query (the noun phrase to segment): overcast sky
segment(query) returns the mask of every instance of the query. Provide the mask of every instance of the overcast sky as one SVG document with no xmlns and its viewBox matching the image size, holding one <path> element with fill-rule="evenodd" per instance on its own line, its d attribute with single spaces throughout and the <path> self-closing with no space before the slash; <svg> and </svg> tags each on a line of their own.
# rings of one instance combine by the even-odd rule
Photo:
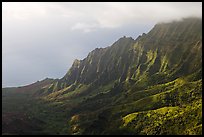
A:
<svg viewBox="0 0 204 137">
<path fill-rule="evenodd" d="M 64 75 L 72 65 L 74 59 L 82 59 L 86 57 L 90 51 L 98 47 L 107 47 L 123 36 L 129 36 L 135 39 L 142 33 L 147 33 L 157 22 L 164 22 L 190 16 L 202 17 L 202 2 L 184 3 L 154 3 L 141 3 L 137 2 L 133 3 L 127 2 L 129 3 L 98 3 L 73 3 L 69 2 L 65 3 L 60 2 L 42 3 L 33 2 L 25 3 L 3 2 L 2 5 L 2 36 L 2 56 L 2 71 L 3 75 L 2 82 L 2 86 L 19 86 L 29 84 L 48 77 L 53 78 L 62 78 Z"/>
</svg>

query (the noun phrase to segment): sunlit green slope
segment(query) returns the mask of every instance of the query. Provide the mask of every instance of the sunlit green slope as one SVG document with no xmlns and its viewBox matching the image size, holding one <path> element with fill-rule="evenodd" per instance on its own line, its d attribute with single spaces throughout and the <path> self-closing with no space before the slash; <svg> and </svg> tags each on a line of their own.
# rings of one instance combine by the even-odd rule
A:
<svg viewBox="0 0 204 137">
<path fill-rule="evenodd" d="M 98 48 L 90 52 L 86 58 L 82 60 L 75 60 L 72 66 L 63 78 L 54 80 L 47 84 L 39 87 L 39 89 L 29 94 L 38 104 L 42 104 L 40 108 L 35 111 L 31 109 L 28 110 L 34 117 L 45 122 L 41 127 L 42 133 L 51 134 L 180 134 L 202 134 L 202 21 L 198 18 L 187 18 L 180 21 L 176 21 L 168 23 L 161 23 L 154 26 L 147 34 L 143 34 L 136 39 L 128 37 L 122 37 L 111 46 L 104 48 Z"/>
</svg>

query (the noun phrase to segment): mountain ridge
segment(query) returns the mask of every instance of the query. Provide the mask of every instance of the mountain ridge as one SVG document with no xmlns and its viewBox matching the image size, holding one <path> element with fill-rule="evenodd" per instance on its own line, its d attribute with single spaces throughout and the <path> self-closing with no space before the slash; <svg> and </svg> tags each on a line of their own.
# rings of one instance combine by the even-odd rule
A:
<svg viewBox="0 0 204 137">
<path fill-rule="evenodd" d="M 137 51 L 128 51 L 131 52 L 142 52 L 138 50 L 150 50 L 149 52 L 143 54 L 149 54 L 146 56 L 142 55 L 142 58 L 148 58 L 149 55 L 149 61 L 156 61 L 160 59 L 154 58 L 155 55 L 156 57 L 157 52 L 156 50 L 152 51 L 151 50 L 152 49 L 156 49 L 162 52 L 163 52 L 163 50 L 161 46 L 157 48 L 153 46 L 158 44 L 154 44 L 155 40 L 153 40 L 153 44 L 151 41 L 150 35 L 154 36 L 153 39 L 157 39 L 161 38 L 160 37 L 161 34 L 164 38 L 165 35 L 173 35 L 167 33 L 170 27 L 175 25 L 170 23 L 168 23 L 162 24 L 164 23 L 156 25 L 155 25 L 151 31 L 136 38 L 136 40 L 130 37 L 122 37 L 114 43 L 111 47 L 101 48 L 97 48 L 89 53 L 87 57 L 82 60 L 75 60 L 72 66 L 65 76 L 60 80 L 63 81 L 71 81 L 66 83 L 69 85 L 75 82 L 75 81 L 80 83 L 90 83 L 90 80 L 86 80 L 89 79 L 93 79 L 92 77 L 93 75 L 98 76 L 98 72 L 100 72 L 100 67 L 104 71 L 100 73 L 105 73 L 106 70 L 108 71 L 114 68 L 113 67 L 114 66 L 119 67 L 121 67 L 121 63 L 117 66 L 117 64 L 122 56 L 123 59 L 122 53 L 126 54 L 124 55 L 130 54 L 126 51 L 131 48 Z M 171 67 L 168 65 L 171 65 L 164 61 L 168 61 L 164 52 L 161 58 L 164 62 L 163 66 L 161 66 L 159 71 L 165 71 L 166 68 Z M 193 49 L 202 51 L 201 50 L 201 41 L 198 41 L 194 48 Z M 156 34 L 158 29 L 163 29 L 163 25 L 166 26 L 164 32 L 160 34 L 160 33 Z M 125 67 L 123 71 L 119 71 L 118 73 L 121 73 L 125 75 L 124 77 L 126 77 L 126 75 L 127 71 Z M 178 46 L 174 46 L 174 51 L 171 52 L 176 52 L 176 50 L 180 50 L 179 43 L 178 42 Z M 187 21 L 194 21 L 193 24 L 195 21 L 191 18 L 187 19 L 184 19 L 185 23 Z M 164 49 L 166 50 L 165 52 L 173 49 L 169 49 L 172 48 L 170 44 L 169 43 L 168 49 Z M 103 61 L 105 65 L 100 65 L 100 60 L 106 60 L 108 61 Z M 175 26 L 180 25 L 179 28 L 182 21 L 178 22 L 173 22 L 177 25 Z M 156 71 L 153 69 L 149 69 L 150 73 L 154 73 Z M 114 65 L 111 66 L 109 62 L 110 59 L 110 62 L 115 62 L 116 65 L 112 64 Z M 143 47 L 139 46 L 141 41 L 145 41 L 141 44 L 145 45 Z M 129 55 L 135 58 L 136 54 L 129 53 L 131 54 Z M 180 33 L 187 28 L 182 26 L 182 31 Z M 175 56 L 179 56 L 176 58 L 182 58 L 181 56 L 177 55 L 172 55 Z M 131 63 L 135 63 L 137 62 L 133 59 Z M 114 56 L 112 56 L 112 52 L 117 54 Z M 103 56 L 109 56 L 109 59 L 107 59 Z M 196 23 L 197 27 L 198 26 L 202 24 Z M 172 57 L 173 64 L 176 64 L 173 59 Z M 162 43 L 164 42 L 160 41 L 159 44 L 164 44 Z M 197 53 L 201 54 L 201 52 L 194 51 Z M 181 34 L 177 34 L 175 37 L 179 36 Z M 154 38 L 154 37 L 158 36 L 160 38 Z M 143 40 L 148 38 L 148 41 Z M 145 62 L 143 66 L 142 64 L 141 67 L 145 66 Z M 118 60 L 116 61 L 115 59 L 114 61 L 114 57 Z M 130 67 L 131 64 L 126 65 Z M 151 45 L 151 49 L 150 49 L 149 45 Z M 121 48 L 117 47 L 121 45 Z M 141 62 L 137 63 L 141 65 Z M 88 68 L 92 68 L 89 71 Z M 69 77 L 71 77 L 71 80 L 69 80 Z M 108 67 L 105 69 L 104 66 Z M 128 43 L 129 41 L 132 45 Z M 133 42 L 135 44 L 133 47 Z M 124 45 L 127 44 L 128 42 L 127 46 Z M 122 70 L 121 68 L 118 70 Z M 117 69 L 113 70 L 117 71 Z M 75 80 L 74 82 L 73 80 L 74 78 Z M 98 64 L 95 66 L 93 65 Z M 162 34 L 165 33 L 167 34 Z M 189 53 L 189 48 L 188 51 Z M 181 52 L 183 51 L 178 51 Z M 178 60 L 177 63 L 178 65 Z M 156 65 L 155 68 L 157 67 Z M 175 66 L 170 66 L 173 67 Z M 87 76 L 86 74 L 87 71 Z"/>
<path fill-rule="evenodd" d="M 97 48 L 90 52 L 87 57 L 81 60 L 75 59 L 71 67 L 62 79 L 55 79 L 32 93 L 30 97 L 37 99 L 39 109 L 29 109 L 30 114 L 35 113 L 34 117 L 46 122 L 48 127 L 42 127 L 46 132 L 51 130 L 65 134 L 202 134 L 202 109 L 202 22 L 200 18 L 187 18 L 180 21 L 176 21 L 169 23 L 161 23 L 156 25 L 146 34 L 144 33 L 135 39 L 128 37 L 122 37 L 110 46 L 105 48 Z M 55 114 L 61 116 L 60 121 L 54 118 Z M 183 123 L 187 126 L 182 127 Z M 191 129 L 190 125 L 194 126 Z M 55 128 L 58 126 L 62 128 Z M 54 124 L 54 126 L 49 125 Z"/>
</svg>

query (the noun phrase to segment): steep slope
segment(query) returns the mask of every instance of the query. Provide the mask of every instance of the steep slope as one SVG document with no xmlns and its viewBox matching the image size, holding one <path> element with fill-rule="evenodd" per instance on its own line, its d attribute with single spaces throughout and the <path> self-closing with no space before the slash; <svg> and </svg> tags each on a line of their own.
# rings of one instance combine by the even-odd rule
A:
<svg viewBox="0 0 204 137">
<path fill-rule="evenodd" d="M 93 50 L 85 59 L 81 60 L 76 59 L 66 75 L 51 87 L 50 86 L 51 91 L 56 91 L 67 87 L 73 84 L 87 84 L 93 83 L 97 85 L 103 85 L 115 80 L 119 80 L 121 82 L 126 81 L 132 81 L 137 83 L 137 87 L 145 87 L 146 85 L 155 84 L 155 82 L 160 83 L 175 79 L 180 76 L 186 75 L 196 71 L 201 71 L 202 58 L 202 51 L 201 53 L 202 45 L 202 23 L 200 19 L 194 18 L 189 18 L 179 22 L 157 24 L 148 34 L 144 34 L 140 36 L 135 40 L 125 37 L 121 38 L 111 46 L 106 48 L 102 48 Z M 151 76 L 151 79 L 145 79 L 149 76 Z M 161 79 L 159 81 L 158 77 Z M 148 81 L 144 83 L 145 80 Z"/>
<path fill-rule="evenodd" d="M 124 79 L 125 75 L 130 64 L 127 60 L 125 56 L 128 55 L 129 50 L 134 43 L 134 40 L 131 38 L 122 37 L 124 38 L 121 38 L 110 47 L 104 48 L 96 49 L 89 53 L 89 54 L 85 59 L 81 60 L 75 60 L 72 66 L 64 77 L 58 81 L 49 88 L 52 92 L 55 91 L 65 88 L 71 85 L 78 84 L 85 84 L 87 85 L 91 83 L 98 86 L 103 85 L 109 83 L 109 82 L 117 79 L 122 78 Z"/>
<path fill-rule="evenodd" d="M 111 46 L 104 48 L 98 48 L 89 53 L 85 59 L 81 60 L 75 60 L 72 66 L 63 78 L 54 80 L 51 82 L 39 87 L 37 91 L 33 92 L 32 96 L 38 99 L 42 104 L 46 104 L 50 107 L 46 110 L 46 107 L 41 107 L 48 112 L 42 115 L 48 114 L 62 114 L 63 119 L 51 117 L 44 121 L 49 128 L 45 128 L 46 131 L 51 130 L 54 132 L 72 134 L 202 134 L 202 80 L 202 21 L 198 18 L 187 18 L 180 21 L 176 21 L 168 23 L 162 23 L 155 25 L 149 33 L 140 35 L 136 40 L 129 37 L 122 37 Z M 50 122 L 57 127 L 49 127 Z M 50 110 L 51 106 L 56 112 Z M 61 121 L 66 118 L 65 122 Z M 37 113 L 34 114 L 39 117 Z"/>
<path fill-rule="evenodd" d="M 135 112 L 145 111 L 157 109 L 165 107 L 177 107 L 183 115 L 183 118 L 180 123 L 173 124 L 174 128 L 179 128 L 186 123 L 186 125 L 196 125 L 192 127 L 192 129 L 202 125 L 197 125 L 193 123 L 192 119 L 187 120 L 190 115 L 189 110 L 192 110 L 193 115 L 198 115 L 197 122 L 199 124 L 201 120 L 201 101 L 194 103 L 197 99 L 201 99 L 202 92 L 201 85 L 202 83 L 193 87 L 190 86 L 190 82 L 199 81 L 202 77 L 202 34 L 201 30 L 202 26 L 200 19 L 189 18 L 182 21 L 170 23 L 159 24 L 154 27 L 148 34 L 144 34 L 135 40 L 133 44 L 123 45 L 127 49 L 123 51 L 124 56 L 118 52 L 114 55 L 111 54 L 105 55 L 111 58 L 111 61 L 114 65 L 113 69 L 109 69 L 109 64 L 105 64 L 107 72 L 106 79 L 108 84 L 101 82 L 97 85 L 91 81 L 91 85 L 94 85 L 94 88 L 88 88 L 84 90 L 76 90 L 79 94 L 76 95 L 72 98 L 77 98 L 83 97 L 83 100 L 78 101 L 71 111 L 72 118 L 71 119 L 71 131 L 75 134 L 110 134 L 114 128 L 118 127 L 117 132 L 120 131 L 119 125 L 112 125 L 109 123 L 116 123 L 121 120 L 120 117 Z M 149 132 L 144 132 L 144 134 L 201 134 L 201 130 L 194 132 L 187 126 L 179 132 L 173 129 L 166 132 L 159 131 L 155 133 L 151 128 Z M 111 53 L 111 48 L 116 48 L 113 46 L 105 50 L 103 54 Z M 128 130 L 127 134 L 143 134 L 143 132 L 132 132 Z M 115 77 L 116 70 L 120 70 L 119 77 Z M 118 42 L 122 43 L 121 40 L 125 41 L 124 39 L 131 41 L 129 38 L 121 38 Z M 101 81 L 96 74 L 93 79 Z M 113 55 L 116 58 L 119 63 L 114 62 Z M 166 124 L 162 124 L 163 128 L 168 128 Z M 87 92 L 90 94 L 81 94 L 81 92 Z M 183 109 L 184 106 L 189 106 L 188 109 Z M 165 122 L 165 116 L 160 120 Z M 189 104 L 185 105 L 185 99 Z M 163 85 L 167 86 L 162 90 Z M 198 85 L 199 90 L 195 90 Z M 195 94 L 195 99 L 191 96 Z M 118 50 L 122 47 L 117 46 Z M 175 112 L 171 115 L 177 115 Z M 76 85 L 79 81 L 75 81 Z M 158 89 L 153 87 L 161 87 Z M 73 99 L 71 98 L 67 97 L 67 99 Z M 113 79 L 109 79 L 110 76 Z M 179 95 L 182 97 L 177 97 Z M 192 102 L 187 101 L 192 100 Z"/>
</svg>

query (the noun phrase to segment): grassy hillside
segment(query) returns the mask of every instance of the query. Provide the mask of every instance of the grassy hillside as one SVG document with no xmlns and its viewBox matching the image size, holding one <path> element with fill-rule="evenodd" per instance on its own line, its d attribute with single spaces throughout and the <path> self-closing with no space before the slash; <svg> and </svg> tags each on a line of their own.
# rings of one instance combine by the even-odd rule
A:
<svg viewBox="0 0 204 137">
<path fill-rule="evenodd" d="M 189 135 L 193 134 L 198 135 L 202 135 L 202 34 L 202 21 L 198 18 L 188 18 L 183 20 L 169 23 L 163 23 L 155 25 L 152 30 L 146 34 L 141 35 L 135 40 L 128 37 L 122 37 L 111 46 L 106 48 L 98 48 L 89 53 L 85 59 L 81 60 L 75 60 L 72 66 L 63 78 L 53 80 L 47 79 L 24 87 L 12 88 L 3 88 L 2 95 L 3 134 L 71 134 L 78 135 L 95 134 L 99 135 L 104 134 L 108 134 L 155 135 Z M 18 129 L 13 125 L 18 125 Z"/>
</svg>

